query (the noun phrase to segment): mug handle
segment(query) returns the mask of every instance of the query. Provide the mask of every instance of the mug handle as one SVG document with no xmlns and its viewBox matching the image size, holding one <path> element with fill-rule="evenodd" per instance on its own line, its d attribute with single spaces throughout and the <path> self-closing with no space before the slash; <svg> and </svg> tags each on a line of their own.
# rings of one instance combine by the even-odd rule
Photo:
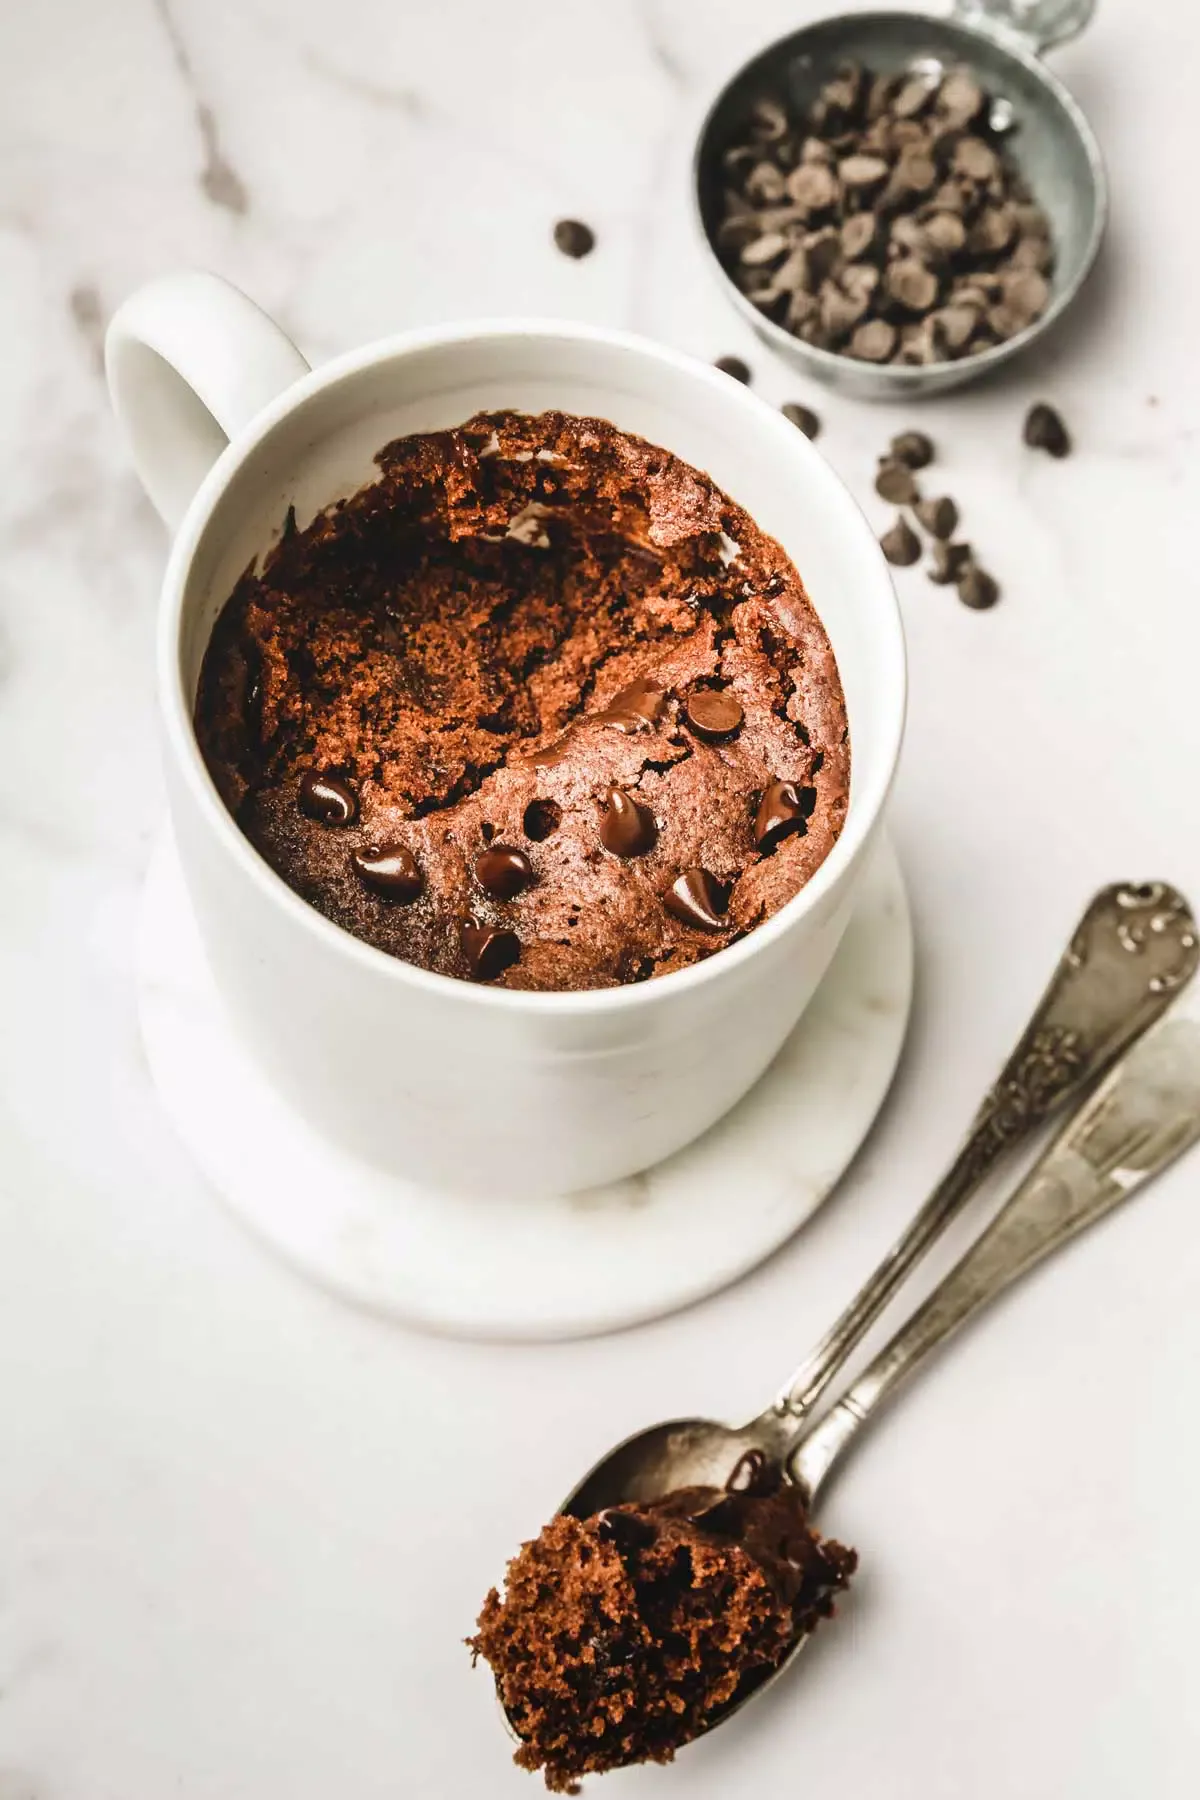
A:
<svg viewBox="0 0 1200 1800">
<path fill-rule="evenodd" d="M 105 361 L 110 397 L 143 487 L 170 531 L 175 531 L 207 472 L 229 442 L 269 402 L 309 371 L 309 364 L 282 330 L 240 290 L 212 273 L 187 270 L 153 280 L 130 295 L 113 317 L 106 332 Z"/>
</svg>

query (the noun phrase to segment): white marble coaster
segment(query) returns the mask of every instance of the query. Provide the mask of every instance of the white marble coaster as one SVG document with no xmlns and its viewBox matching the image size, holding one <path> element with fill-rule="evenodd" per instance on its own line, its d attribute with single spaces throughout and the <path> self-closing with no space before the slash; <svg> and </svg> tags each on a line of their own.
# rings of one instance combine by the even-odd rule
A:
<svg viewBox="0 0 1200 1800">
<path fill-rule="evenodd" d="M 879 851 L 846 936 L 815 999 L 773 1065 L 747 1097 L 699 1141 L 640 1175 L 602 1189 L 530 1201 L 451 1195 L 389 1177 L 320 1137 L 271 1088 L 231 1028 L 210 976 L 170 836 L 164 834 L 151 863 L 143 902 L 138 977 L 141 1021 L 149 1063 L 166 1112 L 200 1167 L 237 1216 L 299 1271 L 343 1298 L 420 1327 L 479 1338 L 550 1340 L 604 1332 L 662 1315 L 722 1288 L 763 1260 L 807 1220 L 838 1179 L 868 1130 L 891 1082 L 906 1028 L 913 974 L 912 932 L 901 869 L 889 844 Z"/>
</svg>

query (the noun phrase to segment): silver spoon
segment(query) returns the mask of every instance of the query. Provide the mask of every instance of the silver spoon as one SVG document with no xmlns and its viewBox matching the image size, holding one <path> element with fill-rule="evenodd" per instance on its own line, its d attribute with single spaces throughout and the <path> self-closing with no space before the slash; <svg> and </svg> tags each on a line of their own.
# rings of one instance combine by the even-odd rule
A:
<svg viewBox="0 0 1200 1800">
<path fill-rule="evenodd" d="M 1006 1153 L 1028 1140 L 1053 1112 L 1072 1101 L 1154 1022 L 1195 970 L 1200 953 L 1196 924 L 1185 899 L 1167 884 L 1114 885 L 1100 891 L 1086 909 L 1043 997 L 997 1081 L 985 1099 L 951 1168 L 853 1301 L 769 1408 L 738 1429 L 700 1418 L 678 1418 L 651 1427 L 624 1441 L 593 1467 L 559 1508 L 580 1518 L 625 1501 L 645 1502 L 682 1485 L 721 1485 L 740 1455 L 756 1447 L 778 1462 L 790 1454 L 815 1403 L 885 1307 L 911 1269 Z"/>
<path fill-rule="evenodd" d="M 622 1445 L 592 1471 L 561 1509 L 582 1515 L 594 1510 L 590 1495 L 602 1495 L 599 1505 L 641 1499 L 698 1481 L 720 1484 L 744 1449 L 757 1443 L 776 1456 L 810 1508 L 861 1427 L 942 1342 L 1025 1272 L 1122 1201 L 1200 1137 L 1200 1022 L 1183 1018 L 1164 1021 L 1125 1055 L 1066 1127 L 967 1252 L 841 1398 L 817 1423 L 786 1426 L 774 1410 L 739 1432 L 710 1421 L 690 1420 L 657 1427 Z M 705 1726 L 709 1731 L 778 1677 L 808 1640 L 800 1635 L 782 1663 L 740 1694 Z"/>
</svg>

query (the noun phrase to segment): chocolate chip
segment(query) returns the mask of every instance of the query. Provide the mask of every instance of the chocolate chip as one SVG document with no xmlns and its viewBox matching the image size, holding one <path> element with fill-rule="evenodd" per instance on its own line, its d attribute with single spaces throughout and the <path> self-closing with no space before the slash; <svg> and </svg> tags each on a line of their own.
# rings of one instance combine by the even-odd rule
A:
<svg viewBox="0 0 1200 1800">
<path fill-rule="evenodd" d="M 919 491 L 910 468 L 904 464 L 885 459 L 880 464 L 875 481 L 875 489 L 881 498 L 895 505 L 913 505 L 919 497 Z"/>
<path fill-rule="evenodd" d="M 1030 408 L 1024 423 L 1023 438 L 1026 445 L 1043 450 L 1055 458 L 1064 458 L 1071 450 L 1071 441 L 1066 426 L 1057 411 L 1046 403 L 1037 403 Z"/>
<path fill-rule="evenodd" d="M 948 539 L 952 537 L 959 521 L 958 509 L 954 501 L 948 497 L 917 501 L 913 509 L 919 522 L 932 537 L 939 539 Z"/>
<path fill-rule="evenodd" d="M 838 166 L 838 173 L 845 188 L 863 197 L 883 184 L 889 173 L 889 164 L 883 157 L 867 153 L 856 153 L 842 160 Z"/>
<path fill-rule="evenodd" d="M 511 900 L 534 881 L 534 871 L 528 857 L 520 850 L 504 844 L 494 844 L 476 857 L 474 865 L 475 876 L 482 888 L 493 898 L 499 900 Z"/>
<path fill-rule="evenodd" d="M 888 321 L 881 319 L 872 319 L 858 326 L 850 338 L 848 349 L 851 355 L 870 362 L 881 363 L 891 360 L 897 341 L 897 334 L 894 326 Z"/>
<path fill-rule="evenodd" d="M 307 768 L 301 775 L 298 788 L 298 803 L 300 811 L 308 818 L 329 826 L 342 827 L 352 824 L 358 815 L 358 800 L 354 791 L 345 780 L 335 774 Z"/>
<path fill-rule="evenodd" d="M 936 539 L 931 548 L 929 564 L 926 571 L 930 580 L 940 585 L 949 584 L 956 581 L 971 563 L 971 547 L 965 543 L 952 543 Z"/>
<path fill-rule="evenodd" d="M 460 924 L 460 943 L 467 962 L 471 978 L 480 981 L 492 981 L 519 960 L 521 945 L 514 931 L 482 925 L 473 920 L 466 920 Z"/>
<path fill-rule="evenodd" d="M 725 1483 L 726 1490 L 731 1493 L 762 1494 L 774 1492 L 781 1484 L 782 1477 L 779 1465 L 760 1448 L 754 1447 L 745 1452 L 737 1461 Z"/>
<path fill-rule="evenodd" d="M 371 843 L 352 852 L 351 861 L 355 873 L 365 886 L 380 897 L 401 904 L 408 904 L 417 899 L 424 889 L 424 877 L 415 856 L 407 846 L 397 843 Z"/>
<path fill-rule="evenodd" d="M 816 790 L 790 781 L 776 780 L 768 785 L 761 797 L 754 820 L 753 835 L 755 847 L 761 852 L 772 851 L 789 833 L 806 830 L 807 821 L 814 811 L 816 800 Z"/>
<path fill-rule="evenodd" d="M 951 70 L 942 82 L 938 96 L 938 110 L 941 115 L 961 126 L 967 126 L 977 118 L 983 107 L 984 95 L 978 84 L 965 69 Z"/>
<path fill-rule="evenodd" d="M 747 363 L 742 359 L 734 355 L 726 355 L 715 360 L 714 366 L 741 383 L 748 384 L 751 379 L 751 372 Z"/>
<path fill-rule="evenodd" d="M 608 789 L 607 808 L 601 821 L 599 833 L 603 846 L 616 856 L 628 859 L 648 853 L 657 843 L 657 826 L 653 813 L 630 793 L 615 786 Z"/>
<path fill-rule="evenodd" d="M 584 222 L 574 219 L 562 219 L 555 224 L 553 234 L 555 245 L 563 254 L 574 259 L 579 259 L 590 253 L 595 244 L 595 235 L 592 229 Z"/>
<path fill-rule="evenodd" d="M 684 924 L 706 932 L 720 932 L 727 928 L 728 922 L 724 915 L 728 902 L 728 889 L 704 868 L 695 867 L 685 871 L 674 883 L 664 899 L 665 908 Z"/>
<path fill-rule="evenodd" d="M 843 255 L 848 262 L 857 262 L 876 253 L 879 248 L 881 236 L 879 218 L 869 211 L 850 215 L 841 227 L 840 236 Z"/>
<path fill-rule="evenodd" d="M 918 470 L 929 465 L 934 457 L 934 445 L 926 434 L 916 431 L 907 431 L 892 438 L 890 446 L 890 460 L 902 464 L 911 470 Z"/>
<path fill-rule="evenodd" d="M 889 295 L 899 306 L 912 313 L 925 313 L 936 303 L 939 291 L 938 277 L 930 267 L 914 258 L 903 258 L 891 264 L 887 272 L 886 284 Z"/>
<path fill-rule="evenodd" d="M 551 836 L 561 823 L 562 815 L 561 807 L 551 798 L 538 798 L 530 802 L 525 809 L 522 820 L 522 828 L 526 837 L 535 842 L 542 842 Z"/>
<path fill-rule="evenodd" d="M 954 151 L 952 165 L 955 173 L 976 182 L 985 183 L 999 172 L 999 160 L 995 151 L 980 138 L 968 135 L 961 139 Z"/>
<path fill-rule="evenodd" d="M 609 1507 L 597 1514 L 594 1522 L 597 1536 L 603 1541 L 612 1543 L 620 1549 L 636 1549 L 647 1548 L 657 1540 L 657 1530 L 653 1522 L 636 1513 L 617 1507 Z"/>
<path fill-rule="evenodd" d="M 887 560 L 895 566 L 909 566 L 918 561 L 921 553 L 919 540 L 901 514 L 890 529 L 882 535 L 879 541 Z"/>
<path fill-rule="evenodd" d="M 689 696 L 684 710 L 688 725 L 695 734 L 706 742 L 716 742 L 730 737 L 739 730 L 744 718 L 743 708 L 732 694 L 725 691 L 709 689 L 696 689 Z"/>
<path fill-rule="evenodd" d="M 782 414 L 811 440 L 818 436 L 820 429 L 820 421 L 818 415 L 808 407 L 799 403 L 787 402 L 781 406 Z"/>
<path fill-rule="evenodd" d="M 839 198 L 839 181 L 833 170 L 818 161 L 801 163 L 786 176 L 785 183 L 786 193 L 796 207 L 805 215 L 812 216 L 830 210 Z"/>
<path fill-rule="evenodd" d="M 666 697 L 662 689 L 647 679 L 639 678 L 615 695 L 604 710 L 594 715 L 596 721 L 628 735 L 654 725 L 660 720 L 665 709 Z"/>
<path fill-rule="evenodd" d="M 999 597 L 998 585 L 992 576 L 971 562 L 957 578 L 957 593 L 964 604 L 976 610 L 988 609 L 995 604 Z"/>
</svg>

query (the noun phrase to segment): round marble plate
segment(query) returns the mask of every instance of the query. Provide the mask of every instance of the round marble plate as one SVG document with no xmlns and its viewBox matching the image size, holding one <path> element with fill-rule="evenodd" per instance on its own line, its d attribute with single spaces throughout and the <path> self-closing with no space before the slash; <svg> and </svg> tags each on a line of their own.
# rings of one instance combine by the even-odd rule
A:
<svg viewBox="0 0 1200 1800">
<path fill-rule="evenodd" d="M 807 1220 L 841 1175 L 867 1132 L 891 1082 L 905 1032 L 912 990 L 912 933 L 902 874 L 891 845 L 883 845 L 866 877 L 859 906 L 821 988 L 776 1060 L 751 1092 L 704 1136 L 660 1165 L 610 1187 L 529 1201 L 453 1195 L 389 1177 L 317 1135 L 270 1087 L 230 1026 L 209 973 L 171 839 L 166 834 L 155 850 L 143 899 L 138 967 L 140 1017 L 150 1067 L 166 1112 L 200 1167 L 235 1214 L 300 1272 L 343 1298 L 417 1326 L 468 1337 L 557 1340 L 618 1329 L 678 1309 L 727 1285 L 767 1257 Z"/>
</svg>

